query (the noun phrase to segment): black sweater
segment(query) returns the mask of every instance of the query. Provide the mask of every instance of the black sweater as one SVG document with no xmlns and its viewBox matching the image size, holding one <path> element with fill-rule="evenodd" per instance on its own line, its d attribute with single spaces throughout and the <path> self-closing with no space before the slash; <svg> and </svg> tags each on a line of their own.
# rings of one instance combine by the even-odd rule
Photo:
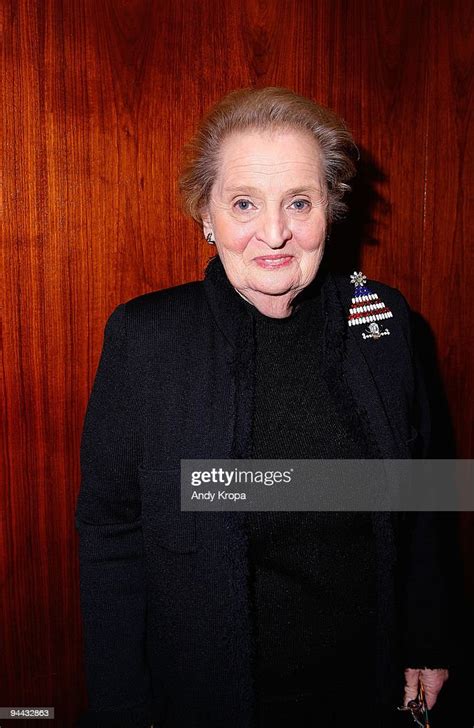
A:
<svg viewBox="0 0 474 728">
<path fill-rule="evenodd" d="M 257 676 L 260 682 L 260 695 L 295 693 L 314 683 L 313 671 L 329 660 L 339 659 L 343 662 L 349 657 L 348 650 L 355 640 L 365 638 L 367 645 L 373 645 L 376 607 L 374 542 L 370 515 L 365 513 L 275 512 L 248 512 L 245 519 L 249 542 L 249 563 L 252 577 L 257 653 Z M 252 457 L 257 458 L 362 458 L 370 455 L 368 443 L 341 416 L 320 373 L 323 320 L 320 294 L 317 288 L 312 297 L 301 302 L 288 317 L 280 319 L 265 316 L 249 303 L 245 305 L 253 318 L 256 345 L 255 400 L 252 434 Z"/>
</svg>

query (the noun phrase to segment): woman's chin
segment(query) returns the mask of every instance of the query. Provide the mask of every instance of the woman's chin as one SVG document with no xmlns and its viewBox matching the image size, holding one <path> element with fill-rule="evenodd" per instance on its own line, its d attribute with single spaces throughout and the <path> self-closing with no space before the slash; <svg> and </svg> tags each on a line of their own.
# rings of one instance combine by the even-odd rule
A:
<svg viewBox="0 0 474 728">
<path fill-rule="evenodd" d="M 295 282 L 292 276 L 279 275 L 271 274 L 260 275 L 252 281 L 251 286 L 256 292 L 266 295 L 282 295 L 292 290 L 295 286 Z"/>
</svg>

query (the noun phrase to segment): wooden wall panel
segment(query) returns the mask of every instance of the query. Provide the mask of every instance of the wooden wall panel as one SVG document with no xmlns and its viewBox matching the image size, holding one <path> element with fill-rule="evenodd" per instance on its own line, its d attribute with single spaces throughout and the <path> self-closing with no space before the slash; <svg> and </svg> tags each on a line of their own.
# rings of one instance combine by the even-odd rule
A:
<svg viewBox="0 0 474 728">
<path fill-rule="evenodd" d="M 196 226 L 180 214 L 176 180 L 181 147 L 205 109 L 227 91 L 240 86 L 286 85 L 330 105 L 345 117 L 361 149 L 361 175 L 353 194 L 354 213 L 335 231 L 330 253 L 336 268 L 352 271 L 358 265 L 368 274 L 400 288 L 431 329 L 450 406 L 459 456 L 473 457 L 472 292 L 473 257 L 469 226 L 472 155 L 472 98 L 469 94 L 473 17 L 469 2 L 433 0 L 205 0 L 0 0 L 1 56 L 0 120 L 3 333 L 2 394 L 6 416 L 2 419 L 2 489 L 0 493 L 0 593 L 2 661 L 0 704 L 55 705 L 58 725 L 71 727 L 85 699 L 81 660 L 77 549 L 73 517 L 79 482 L 79 444 L 83 417 L 100 351 L 105 320 L 116 304 L 143 292 L 201 277 L 209 251 Z M 468 567 L 472 556 L 472 518 L 465 516 L 461 531 Z"/>
</svg>

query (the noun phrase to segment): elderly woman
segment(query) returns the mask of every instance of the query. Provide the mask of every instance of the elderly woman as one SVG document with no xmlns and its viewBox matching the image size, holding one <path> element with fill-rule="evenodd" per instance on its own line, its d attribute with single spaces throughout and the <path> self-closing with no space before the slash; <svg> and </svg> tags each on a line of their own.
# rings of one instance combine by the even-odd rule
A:
<svg viewBox="0 0 474 728">
<path fill-rule="evenodd" d="M 410 458 L 427 454 L 429 423 L 425 394 L 414 352 L 407 304 L 399 292 L 356 273 L 350 278 L 331 275 L 321 264 L 331 225 L 345 210 L 343 199 L 354 171 L 352 139 L 343 122 L 333 112 L 284 88 L 236 91 L 223 98 L 204 118 L 190 146 L 180 184 L 187 210 L 202 226 L 205 238 L 219 253 L 209 261 L 203 280 L 141 295 L 117 306 L 106 324 L 103 349 L 85 419 L 81 448 L 82 482 L 75 516 L 80 538 L 81 594 L 89 707 L 78 725 L 178 728 L 244 728 L 286 725 L 339 726 L 354 718 L 367 725 L 388 725 L 397 704 L 415 697 L 421 678 L 430 708 L 448 674 L 442 627 L 442 580 L 435 554 L 435 523 L 429 514 L 288 512 L 180 512 L 180 459 L 187 458 Z"/>
</svg>

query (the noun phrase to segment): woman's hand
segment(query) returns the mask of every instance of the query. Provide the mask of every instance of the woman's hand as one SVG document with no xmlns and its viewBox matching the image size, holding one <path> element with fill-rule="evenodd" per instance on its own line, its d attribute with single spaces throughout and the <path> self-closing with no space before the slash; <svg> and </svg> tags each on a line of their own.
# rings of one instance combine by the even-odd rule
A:
<svg viewBox="0 0 474 728">
<path fill-rule="evenodd" d="M 404 703 L 405 707 L 409 701 L 417 699 L 419 682 L 420 678 L 424 687 L 427 708 L 431 709 L 436 702 L 439 693 L 444 683 L 449 678 L 449 673 L 447 669 L 430 669 L 426 668 L 420 669 L 408 668 L 404 670 L 405 680 Z"/>
</svg>

